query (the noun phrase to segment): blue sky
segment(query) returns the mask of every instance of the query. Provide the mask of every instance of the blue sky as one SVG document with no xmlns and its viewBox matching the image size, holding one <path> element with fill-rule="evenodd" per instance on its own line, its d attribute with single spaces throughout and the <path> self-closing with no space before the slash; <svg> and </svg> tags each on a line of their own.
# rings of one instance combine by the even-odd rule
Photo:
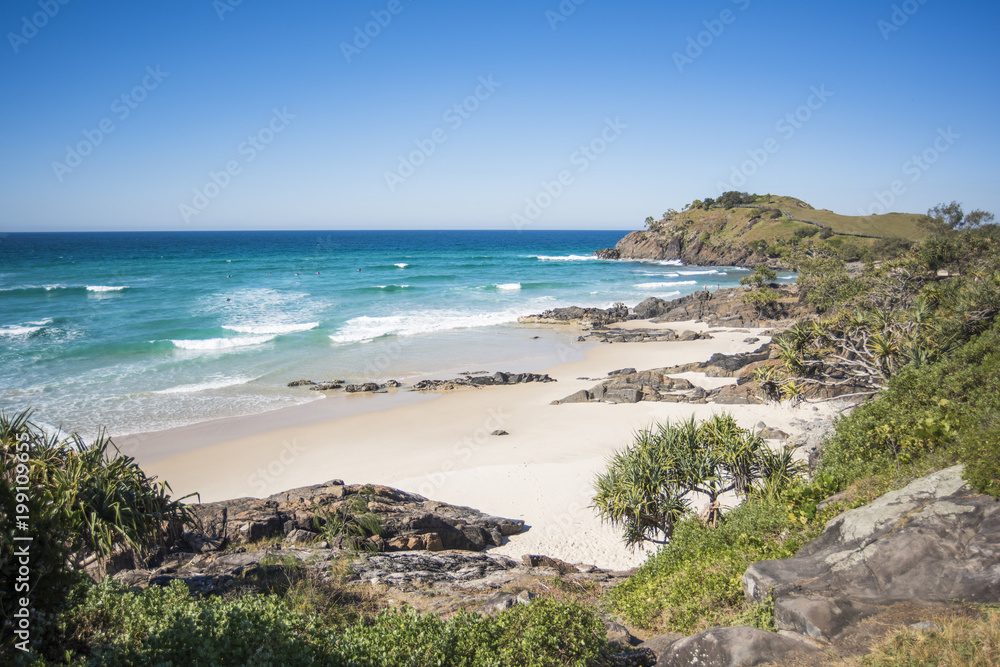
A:
<svg viewBox="0 0 1000 667">
<path fill-rule="evenodd" d="M 627 229 L 640 227 L 644 218 L 726 189 L 789 194 L 837 212 L 924 211 L 936 202 L 954 200 L 1000 213 L 1000 130 L 997 125 L 1000 5 L 977 2 L 847 0 L 823 3 L 716 0 L 705 2 L 604 1 L 464 2 L 445 0 L 310 1 L 164 0 L 131 1 L 7 0 L 0 9 L 0 82 L 6 101 L 0 108 L 0 231 L 447 228 Z"/>
</svg>

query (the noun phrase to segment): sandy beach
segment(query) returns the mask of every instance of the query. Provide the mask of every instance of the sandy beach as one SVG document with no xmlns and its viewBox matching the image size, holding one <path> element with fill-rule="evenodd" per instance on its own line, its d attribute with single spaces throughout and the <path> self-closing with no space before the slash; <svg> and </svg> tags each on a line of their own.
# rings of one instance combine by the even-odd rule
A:
<svg viewBox="0 0 1000 667">
<path fill-rule="evenodd" d="M 621 569 L 639 565 L 647 554 L 625 550 L 615 529 L 600 523 L 590 505 L 592 479 L 604 466 L 607 457 L 630 442 L 632 433 L 656 420 L 707 417 L 716 412 L 729 411 L 744 428 L 761 423 L 795 434 L 795 420 L 812 420 L 836 413 L 837 405 L 727 405 L 644 402 L 633 404 L 590 403 L 554 405 L 550 402 L 588 388 L 614 370 L 629 367 L 641 370 L 706 360 L 715 353 L 733 354 L 752 350 L 767 339 L 758 329 L 710 329 L 711 340 L 603 344 L 587 349 L 583 360 L 560 364 L 545 371 L 558 382 L 482 388 L 413 399 L 382 396 L 357 397 L 368 402 L 363 413 L 330 418 L 298 419 L 291 427 L 285 410 L 259 415 L 252 434 L 235 419 L 124 438 L 148 472 L 170 483 L 176 496 L 198 491 L 203 502 L 248 496 L 261 497 L 296 487 L 342 478 L 347 483 L 381 483 L 449 503 L 469 506 L 495 515 L 524 520 L 529 529 L 493 551 L 518 558 L 527 553 L 542 553 L 571 562 Z M 705 389 L 736 381 L 732 378 L 710 378 L 696 372 L 681 375 Z M 690 322 L 656 325 L 677 330 L 707 331 L 706 325 Z M 328 409 L 341 396 L 295 409 Z M 510 435 L 489 435 L 500 428 Z M 172 445 L 178 453 L 164 457 Z M 760 342 L 745 342 L 755 336 Z"/>
</svg>

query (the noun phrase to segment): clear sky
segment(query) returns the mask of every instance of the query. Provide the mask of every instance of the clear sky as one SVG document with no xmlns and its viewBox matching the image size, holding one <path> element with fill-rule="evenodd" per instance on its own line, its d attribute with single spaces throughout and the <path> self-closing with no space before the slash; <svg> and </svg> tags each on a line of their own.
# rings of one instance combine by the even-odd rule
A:
<svg viewBox="0 0 1000 667">
<path fill-rule="evenodd" d="M 997 125 L 1000 3 L 938 0 L 806 2 L 749 0 L 690 2 L 583 0 L 502 1 L 402 0 L 349 1 L 205 0 L 5 0 L 0 7 L 0 87 L 5 101 L 0 107 L 0 231 L 437 228 L 638 229 L 644 218 L 727 189 L 789 194 L 837 212 L 924 211 L 936 202 L 953 200 L 1000 214 L 1000 130 Z"/>
</svg>

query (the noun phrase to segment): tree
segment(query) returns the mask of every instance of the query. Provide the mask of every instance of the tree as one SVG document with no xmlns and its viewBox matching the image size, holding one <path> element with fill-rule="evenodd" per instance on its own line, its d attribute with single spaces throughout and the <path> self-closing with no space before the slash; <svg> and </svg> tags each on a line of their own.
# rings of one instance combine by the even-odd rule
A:
<svg viewBox="0 0 1000 667">
<path fill-rule="evenodd" d="M 941 203 L 929 209 L 927 215 L 933 222 L 947 227 L 953 230 L 967 229 L 994 224 L 994 215 L 988 212 L 977 209 L 965 215 L 960 204 L 956 200 L 948 204 Z"/>
<path fill-rule="evenodd" d="M 765 264 L 760 263 L 751 275 L 741 278 L 740 284 L 752 288 L 743 297 L 743 302 L 753 308 L 759 320 L 760 319 L 771 314 L 778 299 L 778 294 L 769 284 L 777 279 L 777 273 Z"/>
<path fill-rule="evenodd" d="M 644 223 L 647 228 L 653 228 L 656 222 L 653 216 L 647 216 L 647 217 L 644 222 Z"/>
<path fill-rule="evenodd" d="M 783 474 L 790 481 L 795 475 L 794 466 L 781 472 L 781 459 L 770 455 L 765 443 L 758 435 L 739 427 L 730 415 L 717 415 L 698 426 L 693 418 L 679 422 L 657 424 L 636 434 L 633 444 L 613 456 L 605 472 L 595 479 L 593 503 L 602 520 L 622 529 L 624 542 L 631 548 L 645 541 L 665 543 L 671 538 L 675 524 L 691 511 L 690 495 L 702 493 L 708 500 L 707 520 L 714 525 L 721 515 L 720 499 L 725 493 L 734 492 L 743 497 L 756 492 L 773 492 L 781 486 Z"/>
</svg>

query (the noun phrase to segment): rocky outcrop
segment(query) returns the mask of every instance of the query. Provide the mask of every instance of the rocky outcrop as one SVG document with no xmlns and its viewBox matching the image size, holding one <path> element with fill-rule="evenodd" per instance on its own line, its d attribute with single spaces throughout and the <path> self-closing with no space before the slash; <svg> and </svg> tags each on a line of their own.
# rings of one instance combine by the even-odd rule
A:
<svg viewBox="0 0 1000 667">
<path fill-rule="evenodd" d="M 445 380 L 421 380 L 411 387 L 409 391 L 435 391 L 457 389 L 463 387 L 475 387 L 517 384 L 527 382 L 556 382 L 553 378 L 543 374 L 500 372 L 488 376 L 486 371 L 462 372 L 462 377 Z M 405 386 L 397 380 L 391 379 L 383 383 L 365 382 L 347 384 L 344 380 L 318 382 L 303 379 L 288 383 L 287 387 L 300 387 L 305 386 L 314 391 L 327 391 L 342 389 L 347 393 L 386 393 L 387 390 L 400 388 Z"/>
<path fill-rule="evenodd" d="M 552 404 L 592 402 L 621 403 L 634 403 L 645 401 L 732 404 L 755 404 L 765 402 L 754 385 L 750 383 L 727 385 L 709 390 L 703 389 L 682 378 L 675 378 L 670 375 L 694 371 L 713 377 L 735 377 L 748 365 L 768 359 L 771 353 L 770 344 L 764 344 L 754 351 L 735 355 L 714 354 L 708 361 L 637 372 L 633 368 L 609 373 L 611 377 L 587 390 L 580 390 Z"/>
<path fill-rule="evenodd" d="M 1000 603 L 1000 502 L 972 491 L 961 478 L 961 468 L 956 466 L 920 479 L 865 506 L 840 515 L 829 522 L 823 534 L 803 547 L 794 558 L 754 563 L 742 577 L 747 599 L 758 602 L 773 595 L 777 627 L 829 643 L 861 620 L 877 614 L 896 603 L 918 600 L 928 602 L 956 600 L 983 603 Z"/>
<path fill-rule="evenodd" d="M 448 380 L 423 380 L 417 383 L 412 387 L 411 391 L 430 391 L 451 390 L 463 387 L 470 387 L 477 388 L 487 386 L 510 385 L 525 383 L 545 383 L 557 381 L 546 374 L 498 372 L 492 375 L 471 374 Z"/>
<path fill-rule="evenodd" d="M 559 324 L 582 323 L 598 327 L 623 321 L 629 317 L 630 309 L 622 303 L 618 303 L 608 309 L 592 308 L 584 308 L 575 306 L 551 309 L 536 315 L 519 317 L 518 322 L 524 324 Z"/>
<path fill-rule="evenodd" d="M 274 537 L 286 544 L 320 542 L 320 533 L 328 518 L 347 507 L 355 508 L 359 499 L 367 510 L 377 516 L 381 524 L 382 535 L 369 537 L 366 546 L 381 551 L 434 550 L 455 549 L 479 551 L 489 546 L 503 544 L 503 537 L 522 532 L 524 522 L 490 516 L 469 508 L 431 501 L 421 496 L 378 485 L 345 485 L 339 479 L 328 483 L 295 489 L 262 499 L 246 498 L 190 506 L 198 527 L 181 533 L 182 545 L 196 552 L 210 552 L 232 545 L 240 545 Z M 328 536 L 327 546 L 342 547 L 337 538 Z"/>
<path fill-rule="evenodd" d="M 753 308 L 742 301 L 749 288 L 741 287 L 720 289 L 713 292 L 703 290 L 671 300 L 649 297 L 631 309 L 620 303 L 608 309 L 573 307 L 552 309 L 539 314 L 518 318 L 519 322 L 525 324 L 578 324 L 595 329 L 602 329 L 612 324 L 639 319 L 650 319 L 655 322 L 671 322 L 697 320 L 713 326 L 737 327 L 761 324 Z M 800 298 L 801 293 L 797 285 L 774 286 L 779 295 L 773 320 L 787 320 L 804 318 L 814 314 L 814 310 Z"/>
<path fill-rule="evenodd" d="M 612 248 L 598 251 L 597 256 L 602 259 L 645 260 L 665 261 L 670 260 L 679 260 L 687 265 L 720 266 L 752 266 L 761 263 L 779 264 L 762 252 L 740 244 L 723 247 L 708 245 L 702 239 L 699 232 L 670 234 L 648 231 L 635 231 L 626 235 Z"/>
<path fill-rule="evenodd" d="M 805 665 L 819 653 L 818 649 L 800 639 L 750 627 L 727 627 L 710 629 L 689 637 L 670 642 L 658 651 L 656 667 L 688 667 L 692 665 L 707 667 L 748 667 L 756 665 L 800 661 Z"/>
</svg>

